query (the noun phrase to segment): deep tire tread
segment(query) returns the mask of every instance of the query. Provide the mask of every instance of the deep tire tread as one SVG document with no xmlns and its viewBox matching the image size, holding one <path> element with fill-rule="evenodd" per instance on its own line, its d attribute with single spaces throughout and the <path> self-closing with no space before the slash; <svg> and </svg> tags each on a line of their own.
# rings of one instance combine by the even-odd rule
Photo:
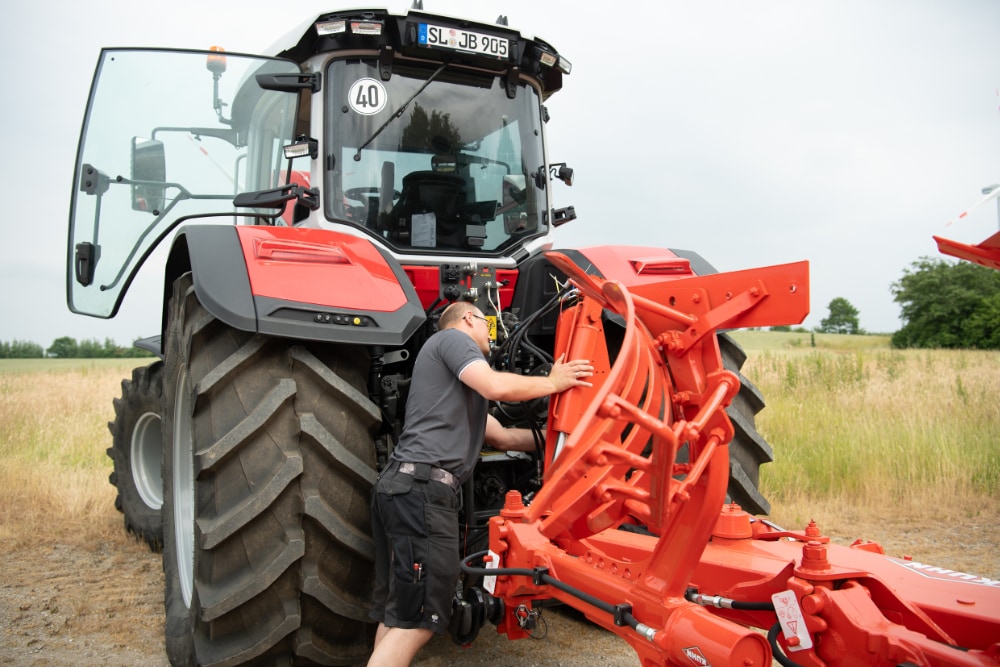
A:
<svg viewBox="0 0 1000 667">
<path fill-rule="evenodd" d="M 234 330 L 211 316 L 197 301 L 189 273 L 176 282 L 167 349 L 177 357 L 171 370 L 174 380 L 186 371 L 193 413 L 189 418 L 193 442 L 196 495 L 194 593 L 191 609 L 179 608 L 168 587 L 168 653 L 175 664 L 358 664 L 368 655 L 371 627 L 366 619 L 372 564 L 368 501 L 375 480 L 373 436 L 381 414 L 365 393 L 368 361 L 363 348 L 302 343 Z M 167 568 L 169 584 L 177 565 Z"/>
<path fill-rule="evenodd" d="M 115 508 L 122 513 L 125 529 L 145 542 L 153 552 L 162 550 L 163 539 L 162 511 L 146 505 L 136 488 L 131 469 L 131 439 L 139 416 L 146 411 L 159 414 L 162 404 L 162 362 L 156 361 L 148 366 L 134 368 L 130 379 L 122 379 L 121 384 L 121 397 L 112 398 L 115 419 L 107 423 L 113 445 L 105 450 L 114 467 L 109 475 L 109 483 L 116 488 Z"/>
<path fill-rule="evenodd" d="M 719 333 L 718 340 L 725 368 L 737 374 L 740 382 L 740 390 L 726 411 L 734 428 L 734 436 L 729 446 L 730 454 L 730 479 L 727 493 L 729 501 L 737 503 L 746 511 L 754 515 L 770 513 L 770 503 L 759 491 L 759 466 L 773 461 L 773 450 L 756 428 L 755 417 L 766 404 L 758 388 L 739 372 L 747 357 L 745 352 L 734 339 L 725 333 Z"/>
</svg>

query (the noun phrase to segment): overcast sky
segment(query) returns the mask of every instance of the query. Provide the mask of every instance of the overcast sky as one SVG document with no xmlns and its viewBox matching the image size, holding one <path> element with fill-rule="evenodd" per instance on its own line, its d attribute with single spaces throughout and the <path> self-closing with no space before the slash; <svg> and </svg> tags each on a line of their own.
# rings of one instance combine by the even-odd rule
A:
<svg viewBox="0 0 1000 667">
<path fill-rule="evenodd" d="M 938 256 L 932 234 L 978 243 L 998 228 L 997 206 L 991 203 L 954 227 L 945 224 L 981 197 L 981 188 L 1000 181 L 1000 0 L 764 0 L 605 3 L 584 11 L 576 0 L 424 1 L 424 9 L 491 22 L 504 13 L 513 27 L 547 40 L 575 65 L 549 104 L 549 158 L 575 168 L 574 187 L 555 186 L 556 206 L 575 205 L 579 219 L 557 230 L 557 244 L 567 248 L 620 243 L 695 250 L 722 272 L 801 260 L 811 261 L 812 311 L 805 325 L 818 326 L 833 298 L 844 297 L 860 310 L 860 326 L 871 332 L 892 332 L 901 326 L 889 287 L 920 256 Z M 70 314 L 65 303 L 66 230 L 76 148 L 91 79 L 101 46 L 225 47 L 229 51 L 259 53 L 303 22 L 332 9 L 361 6 L 359 2 L 177 0 L 162 2 L 10 2 L 0 26 L 4 100 L 0 106 L 5 213 L 0 224 L 0 341 L 30 340 L 48 347 L 56 337 L 112 339 L 124 344 L 159 331 L 159 266 L 145 268 L 113 321 Z M 409 1 L 376 4 L 396 12 L 406 11 Z"/>
</svg>

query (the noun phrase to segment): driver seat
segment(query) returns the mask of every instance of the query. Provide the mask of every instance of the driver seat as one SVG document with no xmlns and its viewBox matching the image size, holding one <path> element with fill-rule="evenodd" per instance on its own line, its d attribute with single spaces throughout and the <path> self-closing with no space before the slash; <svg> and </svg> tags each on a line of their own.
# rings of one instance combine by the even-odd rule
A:
<svg viewBox="0 0 1000 667">
<path fill-rule="evenodd" d="M 466 245 L 466 222 L 464 214 L 466 206 L 466 184 L 464 179 L 459 175 L 429 171 L 415 171 L 403 177 L 400 197 L 388 214 L 387 226 L 389 239 L 398 243 L 415 247 L 446 247 L 461 248 Z"/>
</svg>

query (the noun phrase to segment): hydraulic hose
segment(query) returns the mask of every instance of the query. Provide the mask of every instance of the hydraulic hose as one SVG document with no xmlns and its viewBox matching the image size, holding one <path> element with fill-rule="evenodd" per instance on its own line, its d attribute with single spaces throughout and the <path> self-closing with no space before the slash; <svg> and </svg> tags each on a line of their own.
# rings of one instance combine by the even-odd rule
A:
<svg viewBox="0 0 1000 667">
<path fill-rule="evenodd" d="M 460 562 L 461 570 L 467 574 L 478 576 L 523 576 L 530 577 L 535 585 L 548 585 L 558 589 L 612 616 L 616 626 L 628 626 L 647 639 L 652 642 L 656 631 L 652 628 L 641 623 L 632 615 L 632 605 L 622 604 L 613 605 L 576 588 L 549 575 L 547 568 L 539 567 L 533 569 L 523 568 L 504 568 L 486 569 L 469 565 L 469 562 L 479 559 L 488 554 L 488 549 L 470 555 Z"/>
<path fill-rule="evenodd" d="M 501 568 L 487 569 L 469 565 L 470 561 L 481 560 L 489 551 L 485 550 L 470 555 L 459 563 L 461 570 L 467 574 L 475 576 L 521 576 L 530 577 L 534 585 L 550 585 L 612 616 L 616 626 L 628 626 L 650 642 L 654 642 L 657 630 L 638 621 L 632 613 L 632 606 L 628 604 L 612 605 L 563 582 L 549 575 L 547 568 Z M 705 600 L 712 600 L 711 604 L 739 610 L 766 611 L 774 611 L 774 605 L 770 602 L 742 602 L 718 597 L 701 596 L 689 588 L 684 597 L 694 603 L 705 605 Z M 781 629 L 778 622 L 769 631 L 767 638 L 774 658 L 784 667 L 803 667 L 784 655 L 777 641 L 777 636 Z"/>
<path fill-rule="evenodd" d="M 802 667 L 800 664 L 793 661 L 786 656 L 781 649 L 777 641 L 777 637 L 781 629 L 780 623 L 776 622 L 771 628 L 768 633 L 767 638 L 772 650 L 772 654 L 775 660 L 784 667 Z"/>
<path fill-rule="evenodd" d="M 737 610 L 756 611 L 776 611 L 772 601 L 754 602 L 744 602 L 716 596 L 712 596 L 696 593 L 694 589 L 689 589 L 685 594 L 686 599 L 697 604 Z M 777 636 L 781 629 L 780 623 L 775 623 L 769 631 L 767 637 L 774 659 L 784 667 L 800 667 L 802 666 L 785 656 L 777 641 Z"/>
<path fill-rule="evenodd" d="M 698 593 L 692 589 L 688 589 L 685 594 L 685 599 L 691 602 L 705 606 L 713 606 L 717 608 L 726 608 L 738 610 L 755 611 L 775 611 L 774 603 L 770 601 L 754 602 L 744 602 L 721 597 L 722 596 L 711 596 Z"/>
</svg>

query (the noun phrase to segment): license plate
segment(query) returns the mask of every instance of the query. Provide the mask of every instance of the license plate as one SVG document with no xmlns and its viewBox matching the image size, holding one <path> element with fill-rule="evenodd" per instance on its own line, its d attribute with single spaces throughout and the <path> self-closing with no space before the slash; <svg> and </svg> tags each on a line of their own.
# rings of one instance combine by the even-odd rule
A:
<svg viewBox="0 0 1000 667">
<path fill-rule="evenodd" d="M 509 54 L 509 40 L 505 38 L 491 35 L 436 25 L 420 23 L 418 33 L 418 43 L 424 46 L 440 48 L 456 51 L 469 52 L 505 60 Z"/>
</svg>

